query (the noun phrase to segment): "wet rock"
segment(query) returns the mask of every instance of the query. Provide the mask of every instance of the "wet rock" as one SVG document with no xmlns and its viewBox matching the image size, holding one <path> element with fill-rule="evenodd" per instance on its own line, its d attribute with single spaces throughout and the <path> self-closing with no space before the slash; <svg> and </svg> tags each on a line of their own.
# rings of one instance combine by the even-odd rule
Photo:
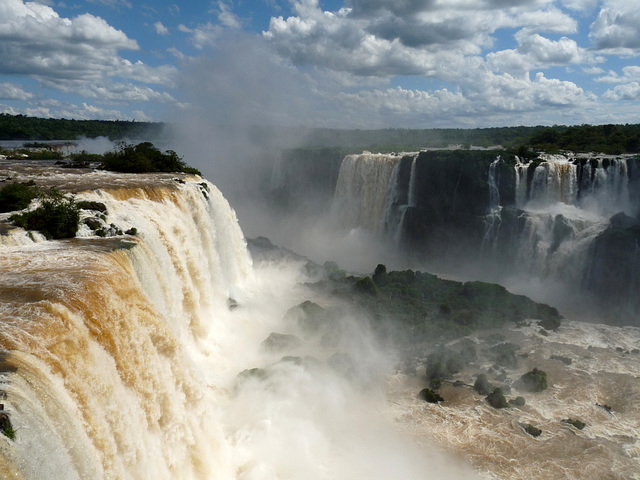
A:
<svg viewBox="0 0 640 480">
<path fill-rule="evenodd" d="M 261 345 L 263 349 L 273 352 L 283 351 L 297 348 L 302 345 L 302 341 L 297 336 L 289 334 L 284 334 L 272 332 L 267 339 L 264 340 Z"/>
<path fill-rule="evenodd" d="M 1 410 L 0 415 L 0 431 L 8 438 L 12 440 L 15 438 L 15 432 L 13 428 L 9 417 L 7 413 Z"/>
<path fill-rule="evenodd" d="M 489 404 L 496 409 L 507 408 L 509 405 L 505 397 L 501 388 L 497 387 L 486 397 Z"/>
<path fill-rule="evenodd" d="M 481 395 L 487 395 L 492 392 L 493 386 L 489 382 L 485 374 L 479 374 L 475 382 L 473 387 L 475 391 Z"/>
<path fill-rule="evenodd" d="M 523 424 L 521 425 L 525 432 L 533 437 L 538 437 L 542 434 L 542 430 L 530 424 Z"/>
<path fill-rule="evenodd" d="M 103 213 L 107 212 L 107 208 L 105 204 L 101 202 L 93 201 L 78 201 L 77 204 L 78 208 L 85 210 L 89 210 L 96 211 Z"/>
<path fill-rule="evenodd" d="M 580 420 L 568 418 L 570 419 L 564 419 L 560 421 L 563 423 L 569 424 L 571 425 L 579 430 L 582 430 L 586 425 L 585 423 Z"/>
<path fill-rule="evenodd" d="M 235 310 L 239 305 L 236 300 L 230 297 L 227 300 L 227 308 L 231 311 Z"/>
<path fill-rule="evenodd" d="M 525 391 L 532 392 L 540 392 L 547 389 L 547 377 L 546 372 L 535 368 L 533 370 L 522 375 L 518 383 L 518 388 Z"/>
<path fill-rule="evenodd" d="M 445 400 L 436 392 L 428 388 L 425 388 L 418 393 L 418 398 L 427 402 L 432 403 L 439 403 Z"/>
</svg>

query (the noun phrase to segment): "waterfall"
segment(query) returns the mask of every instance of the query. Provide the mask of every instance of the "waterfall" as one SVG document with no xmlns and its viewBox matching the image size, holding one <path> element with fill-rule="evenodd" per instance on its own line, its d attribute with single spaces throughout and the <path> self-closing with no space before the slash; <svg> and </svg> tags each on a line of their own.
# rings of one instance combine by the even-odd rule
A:
<svg viewBox="0 0 640 480">
<path fill-rule="evenodd" d="M 229 296 L 239 294 L 243 283 L 251 280 L 251 261 L 233 211 L 217 189 L 208 182 L 189 182 L 172 185 L 114 188 L 80 193 L 78 198 L 103 202 L 108 207 L 109 221 L 123 228 L 137 227 L 138 237 L 108 238 L 83 238 L 61 241 L 31 241 L 19 231 L 11 231 L 0 250 L 0 299 L 1 391 L 7 395 L 4 404 L 19 438 L 2 451 L 19 478 L 121 479 L 134 478 L 210 478 L 211 471 L 232 479 L 220 423 L 211 393 L 199 369 L 215 356 L 215 339 L 229 314 L 226 303 Z"/>
<path fill-rule="evenodd" d="M 499 154 L 496 159 L 490 164 L 488 173 L 487 182 L 489 193 L 489 202 L 487 214 L 484 219 L 485 227 L 482 239 L 482 249 L 490 248 L 493 251 L 496 247 L 496 241 L 501 222 L 501 214 L 502 206 L 500 205 L 499 180 L 497 177 L 497 166 L 502 160 Z"/>
<path fill-rule="evenodd" d="M 517 162 L 515 167 L 516 173 L 516 207 L 541 209 L 557 203 L 572 205 L 600 215 L 609 215 L 623 210 L 632 215 L 628 188 L 629 178 L 629 170 L 626 157 L 601 157 L 577 158 L 569 156 L 542 154 L 531 174 L 530 163 Z"/>
<path fill-rule="evenodd" d="M 402 156 L 396 155 L 363 153 L 359 155 L 349 155 L 344 158 L 339 174 L 332 207 L 332 214 L 338 221 L 342 228 L 362 228 L 372 232 L 383 233 L 385 219 L 388 207 L 393 204 L 393 186 L 394 170 Z"/>
<path fill-rule="evenodd" d="M 417 199 L 418 199 L 416 183 L 417 183 L 416 165 L 418 156 L 414 154 L 411 164 L 409 185 L 408 194 L 408 206 L 412 207 L 417 205 Z"/>
<path fill-rule="evenodd" d="M 516 181 L 515 190 L 516 191 L 515 198 L 515 207 L 522 207 L 526 203 L 527 197 L 527 180 L 528 164 L 521 161 L 523 160 L 516 156 L 515 175 L 515 183 Z"/>
</svg>

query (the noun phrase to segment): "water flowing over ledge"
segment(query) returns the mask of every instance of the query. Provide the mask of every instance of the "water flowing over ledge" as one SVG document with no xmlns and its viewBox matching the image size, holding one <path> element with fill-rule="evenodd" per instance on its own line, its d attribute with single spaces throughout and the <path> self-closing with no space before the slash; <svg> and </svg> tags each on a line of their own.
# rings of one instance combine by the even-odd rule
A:
<svg viewBox="0 0 640 480">
<path fill-rule="evenodd" d="M 21 441 L 1 446 L 5 460 L 25 478 L 207 478 L 211 472 L 223 472 L 228 468 L 220 422 L 215 413 L 214 402 L 200 371 L 204 358 L 215 357 L 215 336 L 229 316 L 228 299 L 239 293 L 252 274 L 251 262 L 236 216 L 215 186 L 202 180 L 164 176 L 128 176 L 99 173 L 83 175 L 48 173 L 52 182 L 78 192 L 77 198 L 102 202 L 108 207 L 109 221 L 123 229 L 135 226 L 139 235 L 113 238 L 81 238 L 43 243 L 18 231 L 10 232 L 0 251 L 0 270 L 2 274 L 0 340 L 3 350 L 2 375 L 5 404 Z M 90 184 L 109 188 L 82 192 Z"/>
</svg>

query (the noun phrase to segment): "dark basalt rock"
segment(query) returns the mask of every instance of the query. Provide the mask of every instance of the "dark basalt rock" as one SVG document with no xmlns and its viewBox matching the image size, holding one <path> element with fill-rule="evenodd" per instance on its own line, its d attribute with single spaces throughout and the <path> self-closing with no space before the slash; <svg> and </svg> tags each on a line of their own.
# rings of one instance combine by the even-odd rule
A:
<svg viewBox="0 0 640 480">
<path fill-rule="evenodd" d="M 93 201 L 78 201 L 77 204 L 78 208 L 85 210 L 89 210 L 96 211 L 103 213 L 107 213 L 107 208 L 105 204 L 101 202 Z"/>
<path fill-rule="evenodd" d="M 481 395 L 489 395 L 494 387 L 489 383 L 485 374 L 479 374 L 473 386 L 474 390 Z"/>
<path fill-rule="evenodd" d="M 0 411 L 0 431 L 8 438 L 12 440 L 15 438 L 15 430 L 14 430 L 9 417 L 7 413 L 3 411 Z"/>
<path fill-rule="evenodd" d="M 497 387 L 486 397 L 489 404 L 496 409 L 507 408 L 509 405 L 505 397 L 501 388 Z"/>
<path fill-rule="evenodd" d="M 326 324 L 330 317 L 329 312 L 318 304 L 307 300 L 289 309 L 284 317 L 285 322 L 290 322 L 296 324 L 304 333 L 316 333 Z"/>
<path fill-rule="evenodd" d="M 425 388 L 418 393 L 418 398 L 427 402 L 432 403 L 439 403 L 445 400 L 436 392 L 428 388 Z"/>
<path fill-rule="evenodd" d="M 542 430 L 530 424 L 525 424 L 521 425 L 525 432 L 533 437 L 538 437 L 542 434 Z"/>
</svg>

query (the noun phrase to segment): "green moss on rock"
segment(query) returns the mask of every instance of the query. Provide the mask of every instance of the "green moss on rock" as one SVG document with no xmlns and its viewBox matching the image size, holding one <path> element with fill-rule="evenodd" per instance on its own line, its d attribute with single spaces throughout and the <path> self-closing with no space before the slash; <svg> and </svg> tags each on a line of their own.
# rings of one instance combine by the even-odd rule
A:
<svg viewBox="0 0 640 480">
<path fill-rule="evenodd" d="M 547 389 L 547 373 L 534 367 L 532 371 L 528 372 L 521 376 L 519 383 L 519 388 L 525 391 L 532 392 L 539 392 L 543 391 Z"/>
</svg>

